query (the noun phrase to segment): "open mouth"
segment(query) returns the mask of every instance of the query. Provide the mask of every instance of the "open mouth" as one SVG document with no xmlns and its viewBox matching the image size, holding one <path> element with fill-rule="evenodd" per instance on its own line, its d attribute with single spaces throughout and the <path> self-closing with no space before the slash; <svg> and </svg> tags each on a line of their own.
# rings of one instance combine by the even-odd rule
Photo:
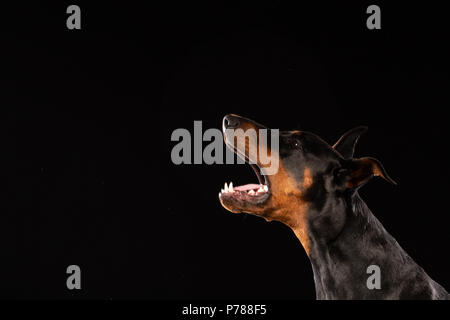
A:
<svg viewBox="0 0 450 320">
<path fill-rule="evenodd" d="M 230 184 L 225 183 L 219 194 L 219 198 L 222 200 L 232 200 L 239 203 L 248 205 L 249 204 L 260 204 L 264 202 L 268 199 L 270 195 L 269 184 L 268 180 L 265 175 L 261 174 L 261 171 L 258 165 L 249 163 L 248 158 L 240 152 L 233 145 L 229 145 L 226 140 L 226 145 L 236 153 L 240 157 L 244 159 L 246 163 L 250 165 L 254 171 L 258 179 L 258 183 L 251 183 L 243 185 L 238 186 L 234 186 L 232 182 L 228 183 Z"/>
</svg>

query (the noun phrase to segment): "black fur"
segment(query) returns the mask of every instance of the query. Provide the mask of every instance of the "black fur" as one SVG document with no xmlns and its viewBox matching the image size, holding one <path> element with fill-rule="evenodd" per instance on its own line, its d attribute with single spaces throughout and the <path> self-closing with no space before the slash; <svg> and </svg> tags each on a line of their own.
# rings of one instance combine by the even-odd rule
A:
<svg viewBox="0 0 450 320">
<path fill-rule="evenodd" d="M 317 299 L 449 299 L 449 295 L 444 288 L 431 279 L 420 266 L 415 263 L 396 241 L 384 228 L 356 192 L 352 195 L 345 195 L 344 206 L 335 208 L 331 205 L 331 214 L 346 217 L 342 229 L 335 237 L 328 238 L 324 241 L 323 236 L 324 232 L 322 224 L 327 222 L 323 218 L 319 224 L 311 224 L 312 243 L 309 255 L 313 268 Z M 379 265 L 381 272 L 381 289 L 367 289 L 366 282 L 368 275 L 365 268 L 372 264 Z M 333 212 L 334 209 L 341 212 Z"/>
<path fill-rule="evenodd" d="M 359 196 L 356 188 L 348 188 L 344 187 L 347 176 L 356 169 L 353 160 L 354 148 L 360 134 L 366 131 L 367 127 L 359 127 L 346 133 L 331 150 L 325 142 L 313 134 L 303 133 L 296 138 L 301 144 L 301 156 L 294 157 L 295 151 L 290 151 L 290 157 L 282 159 L 284 166 L 295 158 L 297 164 L 289 167 L 292 175 L 296 176 L 306 166 L 314 171 L 313 183 L 304 194 L 303 199 L 311 204 L 308 219 L 309 238 L 311 242 L 309 256 L 313 269 L 317 299 L 449 299 L 449 295 L 444 288 L 430 278 L 422 268 L 416 264 L 385 229 Z M 366 283 L 369 276 L 366 271 L 369 265 L 378 265 L 381 271 L 381 289 L 369 290 Z M 377 160 L 373 159 L 381 169 L 385 173 L 384 169 Z M 282 148 L 291 148 L 291 145 L 283 144 Z M 394 183 L 386 174 L 385 179 Z M 336 156 L 335 150 L 343 157 Z M 284 149 L 283 154 L 289 153 Z"/>
</svg>

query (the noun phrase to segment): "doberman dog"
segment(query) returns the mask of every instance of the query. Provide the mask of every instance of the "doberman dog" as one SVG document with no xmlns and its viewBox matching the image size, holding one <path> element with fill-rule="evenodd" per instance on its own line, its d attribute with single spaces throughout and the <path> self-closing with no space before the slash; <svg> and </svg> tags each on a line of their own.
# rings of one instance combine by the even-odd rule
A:
<svg viewBox="0 0 450 320">
<path fill-rule="evenodd" d="M 259 183 L 240 186 L 226 185 L 218 197 L 223 207 L 234 213 L 248 213 L 262 217 L 268 221 L 274 220 L 282 222 L 291 228 L 301 243 L 312 264 L 317 299 L 450 299 L 449 295 L 443 287 L 431 279 L 421 267 L 414 262 L 376 218 L 358 194 L 358 189 L 376 175 L 393 184 L 397 184 L 388 176 L 380 161 L 367 157 L 357 159 L 353 158 L 355 146 L 361 134 L 366 131 L 367 127 L 358 127 L 346 133 L 332 146 L 314 134 L 303 131 L 279 131 L 279 145 L 277 153 L 266 144 L 266 151 L 273 157 L 278 156 L 279 164 L 277 173 L 269 175 L 264 174 L 264 166 L 259 160 L 258 153 L 253 158 L 257 160 L 251 165 L 257 174 Z M 242 129 L 241 131 L 252 129 L 257 132 L 267 128 L 249 119 L 231 114 L 223 118 L 223 131 L 225 144 L 249 163 L 249 153 L 261 147 L 261 140 L 256 148 L 249 148 L 250 140 L 237 141 L 236 137 L 230 135 L 230 130 Z M 372 265 L 378 266 L 380 274 L 380 288 L 369 288 L 367 268 Z"/>
</svg>

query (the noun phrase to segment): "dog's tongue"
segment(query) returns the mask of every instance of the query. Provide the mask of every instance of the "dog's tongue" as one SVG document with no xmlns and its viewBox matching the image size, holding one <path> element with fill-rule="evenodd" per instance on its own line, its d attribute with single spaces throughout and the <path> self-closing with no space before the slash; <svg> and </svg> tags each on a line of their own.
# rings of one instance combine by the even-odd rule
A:
<svg viewBox="0 0 450 320">
<path fill-rule="evenodd" d="M 247 185 L 243 185 L 234 187 L 234 190 L 241 191 L 246 191 L 258 189 L 263 185 L 259 184 L 245 184 Z"/>
</svg>

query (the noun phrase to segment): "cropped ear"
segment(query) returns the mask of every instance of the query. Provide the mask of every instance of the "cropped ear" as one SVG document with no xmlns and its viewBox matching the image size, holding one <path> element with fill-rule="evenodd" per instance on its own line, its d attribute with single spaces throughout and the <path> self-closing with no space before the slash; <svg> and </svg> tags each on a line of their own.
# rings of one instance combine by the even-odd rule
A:
<svg viewBox="0 0 450 320">
<path fill-rule="evenodd" d="M 347 132 L 343 135 L 341 137 L 332 147 L 342 155 L 344 159 L 351 159 L 353 156 L 355 147 L 360 135 L 367 131 L 369 127 L 363 126 L 359 126 Z"/>
<path fill-rule="evenodd" d="M 366 157 L 358 159 L 353 159 L 347 162 L 343 171 L 345 176 L 345 183 L 347 188 L 353 189 L 358 188 L 368 182 L 371 178 L 375 176 L 379 176 L 392 184 L 397 185 L 397 184 L 393 179 L 389 177 L 381 163 L 377 159 Z"/>
</svg>

